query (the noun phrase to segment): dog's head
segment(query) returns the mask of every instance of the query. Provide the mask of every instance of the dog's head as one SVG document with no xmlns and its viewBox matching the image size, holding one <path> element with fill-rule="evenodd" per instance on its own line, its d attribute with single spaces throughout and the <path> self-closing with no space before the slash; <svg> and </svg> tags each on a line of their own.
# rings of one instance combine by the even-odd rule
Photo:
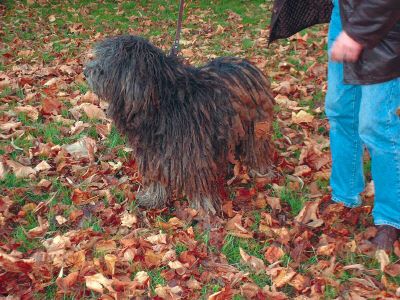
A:
<svg viewBox="0 0 400 300">
<path fill-rule="evenodd" d="M 127 35 L 110 38 L 98 44 L 94 49 L 94 59 L 87 64 L 84 70 L 84 74 L 90 87 L 98 96 L 111 103 L 118 102 L 118 105 L 129 106 L 129 110 L 138 109 L 144 104 L 157 103 L 158 99 L 159 91 L 157 83 L 161 80 L 161 75 L 165 68 L 167 58 L 161 50 L 151 44 L 145 39 L 140 37 Z"/>
</svg>

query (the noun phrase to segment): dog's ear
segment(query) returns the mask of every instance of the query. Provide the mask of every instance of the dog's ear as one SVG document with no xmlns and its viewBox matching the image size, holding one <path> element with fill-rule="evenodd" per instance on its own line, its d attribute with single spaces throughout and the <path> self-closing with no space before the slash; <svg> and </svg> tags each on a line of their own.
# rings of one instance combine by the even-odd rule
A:
<svg viewBox="0 0 400 300">
<path fill-rule="evenodd" d="M 119 36 L 102 41 L 96 48 L 96 58 L 102 66 L 105 72 L 104 79 L 104 90 L 108 98 L 113 110 L 123 113 L 129 119 L 133 118 L 137 113 L 150 113 L 159 108 L 160 104 L 160 99 L 165 96 L 173 93 L 172 89 L 175 87 L 175 77 L 174 64 L 172 64 L 162 51 L 141 37 L 129 36 Z"/>
</svg>

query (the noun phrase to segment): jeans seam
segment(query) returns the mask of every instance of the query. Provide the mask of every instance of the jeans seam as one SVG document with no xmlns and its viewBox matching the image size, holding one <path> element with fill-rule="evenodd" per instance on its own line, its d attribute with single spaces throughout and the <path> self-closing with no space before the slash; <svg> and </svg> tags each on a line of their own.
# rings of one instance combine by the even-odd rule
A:
<svg viewBox="0 0 400 300">
<path fill-rule="evenodd" d="M 393 85 L 391 86 L 389 101 L 386 102 L 388 114 L 389 114 L 389 117 L 386 123 L 386 133 L 390 140 L 392 148 L 395 154 L 395 158 L 394 159 L 396 167 L 397 178 L 400 178 L 400 166 L 399 153 L 398 149 L 396 149 L 395 141 L 394 137 L 390 134 L 390 128 L 391 118 L 390 114 L 392 113 L 390 108 L 394 97 L 394 90 L 397 82 L 393 82 Z M 398 184 L 396 189 L 398 202 L 400 202 L 400 189 Z M 384 222 L 391 223 L 387 221 L 386 221 Z M 389 225 L 391 224 L 386 224 Z"/>
<path fill-rule="evenodd" d="M 355 192 L 355 181 L 356 165 L 356 161 L 358 144 L 358 140 L 356 137 L 356 142 L 354 144 L 353 153 L 352 166 L 352 170 L 351 183 L 350 183 L 352 194 L 356 193 Z M 352 129 L 353 137 L 355 137 L 357 136 L 358 132 L 358 128 L 355 128 L 355 123 L 356 117 L 357 117 L 355 113 L 356 109 L 355 110 L 356 94 L 356 89 L 353 89 L 353 102 L 352 100 L 353 106 L 353 116 Z"/>
</svg>

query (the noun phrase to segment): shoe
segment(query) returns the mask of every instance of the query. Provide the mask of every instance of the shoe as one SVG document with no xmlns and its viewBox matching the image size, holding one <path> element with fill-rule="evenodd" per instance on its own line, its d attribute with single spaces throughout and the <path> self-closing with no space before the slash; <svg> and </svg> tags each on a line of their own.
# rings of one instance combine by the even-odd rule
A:
<svg viewBox="0 0 400 300">
<path fill-rule="evenodd" d="M 378 249 L 381 249 L 386 251 L 390 251 L 393 247 L 394 242 L 399 238 L 399 234 L 400 230 L 388 225 L 380 225 L 378 226 L 377 227 L 378 231 L 375 237 L 372 241 L 372 243 L 376 245 Z"/>
</svg>

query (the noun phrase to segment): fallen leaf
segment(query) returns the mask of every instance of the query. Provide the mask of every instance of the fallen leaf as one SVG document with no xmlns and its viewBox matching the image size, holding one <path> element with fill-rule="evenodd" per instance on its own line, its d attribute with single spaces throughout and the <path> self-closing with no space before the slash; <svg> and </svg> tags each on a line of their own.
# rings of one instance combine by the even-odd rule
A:
<svg viewBox="0 0 400 300">
<path fill-rule="evenodd" d="M 56 279 L 56 283 L 59 288 L 64 291 L 68 291 L 77 283 L 79 275 L 79 272 L 73 272 L 63 278 L 59 277 Z"/>
<path fill-rule="evenodd" d="M 310 123 L 313 121 L 314 117 L 312 114 L 305 112 L 307 111 L 301 110 L 296 114 L 295 112 L 292 112 L 292 122 L 297 124 L 306 123 Z"/>
<path fill-rule="evenodd" d="M 167 235 L 165 233 L 161 233 L 161 231 L 159 234 L 150 236 L 146 238 L 146 240 L 153 244 L 167 244 Z"/>
<path fill-rule="evenodd" d="M 87 116 L 88 118 L 93 119 L 105 120 L 106 118 L 105 112 L 102 109 L 95 105 L 91 103 L 83 103 L 78 107 L 82 109 Z"/>
<path fill-rule="evenodd" d="M 0 124 L 0 130 L 6 132 L 10 132 L 11 130 L 15 130 L 21 126 L 23 124 L 20 122 L 13 122 L 11 121 L 6 123 Z"/>
<path fill-rule="evenodd" d="M 254 256 L 249 255 L 240 247 L 239 249 L 243 262 L 247 265 L 257 273 L 258 273 L 265 270 L 265 265 L 262 259 L 258 258 Z"/>
<path fill-rule="evenodd" d="M 90 276 L 85 276 L 85 280 L 86 286 L 89 289 L 99 293 L 103 294 L 103 289 L 105 288 L 107 289 L 111 292 L 115 292 L 113 288 L 112 287 L 112 282 L 114 281 L 107 278 L 102 274 L 101 273 L 97 273 L 97 274 Z"/>
<path fill-rule="evenodd" d="M 137 217 L 135 215 L 131 214 L 126 211 L 125 211 L 122 216 L 121 219 L 121 226 L 124 226 L 130 228 L 135 224 L 137 223 Z"/>
<path fill-rule="evenodd" d="M 270 263 L 274 263 L 279 260 L 283 257 L 285 253 L 284 252 L 280 247 L 277 247 L 273 245 L 269 247 L 268 247 L 264 255 L 265 259 Z"/>
<path fill-rule="evenodd" d="M 40 162 L 34 169 L 37 172 L 46 171 L 52 168 L 51 167 L 46 161 L 45 161 Z"/>
<path fill-rule="evenodd" d="M 35 121 L 38 119 L 39 115 L 39 111 L 35 107 L 28 105 L 24 105 L 26 106 L 18 106 L 14 108 L 14 111 L 17 113 L 23 113 L 30 119 L 34 121 Z"/>
<path fill-rule="evenodd" d="M 379 261 L 380 265 L 380 269 L 383 273 L 385 269 L 385 267 L 389 265 L 390 261 L 389 257 L 385 251 L 386 250 L 378 249 L 375 254 L 375 258 Z"/>
<path fill-rule="evenodd" d="M 44 115 L 56 115 L 60 114 L 62 107 L 62 106 L 61 102 L 54 98 L 45 98 L 42 102 L 41 113 Z"/>
<path fill-rule="evenodd" d="M 293 286 L 297 291 L 301 291 L 309 287 L 310 281 L 310 279 L 309 278 L 304 276 L 301 274 L 297 274 L 290 280 L 289 285 Z"/>
<path fill-rule="evenodd" d="M 95 160 L 94 155 L 97 151 L 97 146 L 96 141 L 91 138 L 87 137 L 85 137 L 72 144 L 66 145 L 63 146 L 65 150 L 78 159 L 81 158 L 86 157 L 93 161 Z"/>
<path fill-rule="evenodd" d="M 327 245 L 323 245 L 319 247 L 318 246 L 317 253 L 319 255 L 323 255 L 328 256 L 332 255 L 335 248 L 335 245 L 333 244 L 329 244 Z"/>
<path fill-rule="evenodd" d="M 105 262 L 107 269 L 111 275 L 114 275 L 115 271 L 115 264 L 117 260 L 117 257 L 114 255 L 110 254 L 106 254 L 104 257 Z"/>
<path fill-rule="evenodd" d="M 295 221 L 305 224 L 314 228 L 322 226 L 323 222 L 323 220 L 318 218 L 317 213 L 320 201 L 316 201 L 312 202 L 308 201 L 309 202 L 306 202 L 303 208 L 295 218 Z"/>
<path fill-rule="evenodd" d="M 274 197 L 266 196 L 266 200 L 269 206 L 274 210 L 281 211 L 281 207 L 280 198 L 276 197 Z"/>
<path fill-rule="evenodd" d="M 67 222 L 67 219 L 64 217 L 60 215 L 57 215 L 55 218 L 58 224 L 61 225 Z"/>
<path fill-rule="evenodd" d="M 32 167 L 26 166 L 23 165 L 17 162 L 11 160 L 7 160 L 6 162 L 9 167 L 13 170 L 13 172 L 17 178 L 26 178 L 31 176 L 29 175 L 35 175 L 36 173 L 36 172 Z"/>
<path fill-rule="evenodd" d="M 116 242 L 112 240 L 99 240 L 95 245 L 95 246 L 96 251 L 103 252 L 111 252 L 115 250 L 116 248 Z"/>
<path fill-rule="evenodd" d="M 296 272 L 290 268 L 283 268 L 278 271 L 278 276 L 277 276 L 272 280 L 275 287 L 279 288 L 285 285 L 290 282 L 292 278 L 296 275 Z"/>
<path fill-rule="evenodd" d="M 297 166 L 295 167 L 294 176 L 305 176 L 310 175 L 312 171 L 310 167 L 306 165 L 300 165 L 302 166 Z"/>
<path fill-rule="evenodd" d="M 179 286 L 170 287 L 168 286 L 164 286 L 158 285 L 155 289 L 155 294 L 156 292 L 157 296 L 163 299 L 170 300 L 174 300 L 181 299 L 181 298 L 180 294 L 183 293 L 183 289 Z"/>
</svg>

